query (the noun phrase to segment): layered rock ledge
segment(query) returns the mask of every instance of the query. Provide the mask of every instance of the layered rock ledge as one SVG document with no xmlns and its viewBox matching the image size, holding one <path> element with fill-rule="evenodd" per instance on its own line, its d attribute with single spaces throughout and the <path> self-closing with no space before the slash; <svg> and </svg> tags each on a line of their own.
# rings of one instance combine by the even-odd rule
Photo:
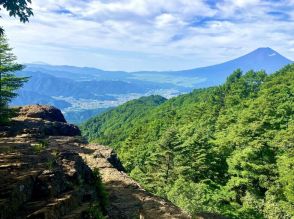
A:
<svg viewBox="0 0 294 219">
<path fill-rule="evenodd" d="M 18 116 L 12 119 L 10 126 L 0 126 L 0 137 L 11 137 L 16 136 L 20 137 L 37 138 L 43 138 L 47 136 L 77 136 L 82 135 L 78 127 L 67 123 L 63 115 L 60 110 L 51 106 L 33 105 L 31 106 L 27 106 L 16 108 L 16 111 L 18 111 Z"/>
<path fill-rule="evenodd" d="M 147 218 L 191 218 L 171 203 L 149 193 L 142 188 L 124 172 L 124 169 L 115 152 L 111 149 L 101 145 L 87 144 L 81 136 L 78 127 L 68 124 L 59 110 L 53 107 L 36 105 L 19 108 L 19 116 L 13 119 L 10 126 L 0 126 L 0 219 L 45 219 L 98 218 L 89 213 L 95 204 L 99 203 L 99 208 L 106 218 Z M 97 167 L 101 174 L 103 182 L 109 195 L 109 203 L 107 207 L 100 204 L 103 198 L 101 192 L 97 188 L 97 178 L 95 174 Z"/>
</svg>

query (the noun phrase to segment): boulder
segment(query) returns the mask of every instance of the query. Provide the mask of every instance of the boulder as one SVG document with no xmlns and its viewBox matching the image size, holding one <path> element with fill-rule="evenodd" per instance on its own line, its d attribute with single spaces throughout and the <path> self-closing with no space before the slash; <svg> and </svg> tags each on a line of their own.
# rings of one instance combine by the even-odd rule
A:
<svg viewBox="0 0 294 219">
<path fill-rule="evenodd" d="M 18 113 L 16 117 L 12 119 L 11 123 L 7 126 L 0 126 L 0 137 L 23 136 L 34 137 L 38 138 L 48 136 L 80 136 L 81 133 L 78 127 L 74 125 L 66 123 L 66 121 L 61 111 L 53 106 L 39 105 L 31 105 L 17 108 Z"/>
<path fill-rule="evenodd" d="M 21 117 L 34 118 L 38 118 L 49 121 L 54 122 L 61 122 L 66 123 L 66 121 L 61 111 L 58 109 L 52 106 L 42 105 L 29 105 L 27 106 L 19 107 L 18 109 L 19 111 L 18 116 Z"/>
</svg>

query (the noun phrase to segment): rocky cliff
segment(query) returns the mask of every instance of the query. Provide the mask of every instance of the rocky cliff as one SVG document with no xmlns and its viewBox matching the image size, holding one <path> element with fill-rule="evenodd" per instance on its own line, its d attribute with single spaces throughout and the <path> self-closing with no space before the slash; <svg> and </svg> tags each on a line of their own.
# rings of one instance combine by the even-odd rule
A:
<svg viewBox="0 0 294 219">
<path fill-rule="evenodd" d="M 19 108 L 19 115 L 14 118 L 9 126 L 0 126 L 0 219 L 20 219 L 24 218 L 31 219 L 110 218 L 191 218 L 177 207 L 165 200 L 148 193 L 126 174 L 123 167 L 114 151 L 108 147 L 92 144 L 87 144 L 82 138 L 77 126 L 67 124 L 61 112 L 57 109 L 52 107 L 36 105 Z M 100 179 L 100 173 L 105 188 L 108 194 L 107 201 Z"/>
</svg>

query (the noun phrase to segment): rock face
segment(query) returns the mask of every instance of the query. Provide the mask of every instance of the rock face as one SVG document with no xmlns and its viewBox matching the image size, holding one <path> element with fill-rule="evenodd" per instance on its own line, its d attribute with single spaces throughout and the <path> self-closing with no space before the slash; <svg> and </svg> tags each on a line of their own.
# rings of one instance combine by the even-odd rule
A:
<svg viewBox="0 0 294 219">
<path fill-rule="evenodd" d="M 81 150 L 79 146 L 78 139 L 74 137 L 49 137 L 45 139 L 32 139 L 17 137 L 0 138 L 0 145 L 0 218 L 3 219 L 44 219 L 75 218 L 89 218 L 89 212 L 90 206 L 94 203 L 99 202 L 101 196 L 96 186 L 97 179 L 94 173 L 79 155 L 78 152 Z"/>
<path fill-rule="evenodd" d="M 127 175 L 117 155 L 110 147 L 94 144 L 88 144 L 81 138 L 79 128 L 66 123 L 60 111 L 55 108 L 46 106 L 27 106 L 19 109 L 20 113 L 18 117 L 14 118 L 10 126 L 0 127 L 0 219 L 84 219 L 101 218 L 101 214 L 110 219 L 131 219 L 135 218 L 146 219 L 155 219 L 192 218 L 170 202 L 149 193 Z M 109 205 L 105 205 L 105 195 L 101 188 L 101 180 L 97 173 L 98 168 L 107 193 Z M 197 217 L 200 218 L 221 218 L 207 215 Z"/>
<path fill-rule="evenodd" d="M 31 106 L 27 106 L 18 108 L 19 114 L 18 116 L 12 119 L 11 125 L 7 126 L 0 126 L 0 137 L 16 136 L 23 135 L 33 137 L 37 137 L 39 138 L 49 136 L 76 136 L 82 134 L 77 126 L 66 123 L 66 121 L 60 110 L 50 106 L 33 105 Z"/>
<path fill-rule="evenodd" d="M 81 142 L 80 130 L 75 126 L 66 123 L 62 113 L 54 107 L 42 106 L 37 105 L 20 108 L 18 117 L 14 118 L 9 126 L 0 126 L 0 219 L 41 219 L 82 218 L 87 219 L 93 218 L 91 209 L 106 214 L 105 207 L 101 204 L 103 199 L 102 192 L 96 185 L 101 181 L 96 174 L 92 171 L 79 154 L 81 150 Z"/>
<path fill-rule="evenodd" d="M 55 122 L 59 122 L 66 123 L 66 121 L 63 115 L 60 110 L 52 106 L 40 105 L 28 105 L 30 106 L 25 106 L 18 108 L 19 110 L 19 117 L 33 118 L 37 118 L 48 121 Z"/>
<path fill-rule="evenodd" d="M 109 218 L 120 219 L 130 219 L 134 218 L 147 219 L 187 219 L 191 217 L 183 212 L 177 207 L 170 202 L 161 198 L 155 196 L 146 191 L 136 182 L 130 178 L 127 174 L 122 171 L 122 166 L 115 152 L 111 148 L 104 146 L 95 144 L 85 145 L 88 149 L 95 151 L 92 153 L 82 154 L 82 157 L 86 160 L 88 165 L 92 168 L 99 168 L 102 178 L 109 196 L 109 205 L 107 208 Z"/>
</svg>

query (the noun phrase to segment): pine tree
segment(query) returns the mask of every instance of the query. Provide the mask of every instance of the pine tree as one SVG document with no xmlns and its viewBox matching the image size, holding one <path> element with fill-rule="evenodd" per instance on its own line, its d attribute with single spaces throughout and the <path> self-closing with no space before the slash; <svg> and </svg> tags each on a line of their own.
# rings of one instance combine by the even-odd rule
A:
<svg viewBox="0 0 294 219">
<path fill-rule="evenodd" d="M 15 76 L 14 72 L 24 69 L 22 65 L 16 63 L 16 57 L 12 52 L 12 48 L 9 47 L 6 37 L 2 35 L 0 38 L 0 124 L 6 123 L 13 114 L 14 111 L 8 107 L 8 103 L 17 95 L 15 91 L 22 86 L 24 82 L 26 82 L 28 78 L 24 77 L 19 77 Z"/>
<path fill-rule="evenodd" d="M 160 143 L 161 153 L 158 157 L 159 158 L 158 163 L 162 165 L 163 177 L 164 183 L 167 185 L 172 179 L 173 178 L 174 162 L 175 155 L 174 150 L 180 143 L 178 138 L 176 129 L 172 127 L 165 132 L 162 138 Z"/>
</svg>

